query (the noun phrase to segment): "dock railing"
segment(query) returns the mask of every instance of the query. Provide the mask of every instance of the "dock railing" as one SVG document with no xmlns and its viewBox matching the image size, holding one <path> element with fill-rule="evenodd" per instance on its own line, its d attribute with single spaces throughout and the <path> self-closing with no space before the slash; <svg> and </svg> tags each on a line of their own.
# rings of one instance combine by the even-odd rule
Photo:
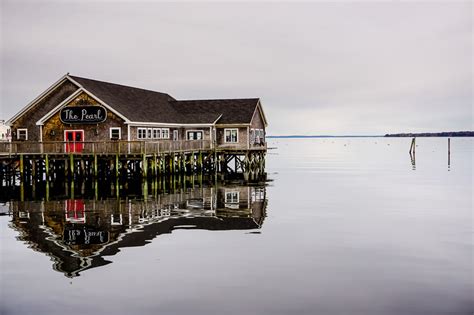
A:
<svg viewBox="0 0 474 315">
<path fill-rule="evenodd" d="M 12 142 L 0 142 L 0 155 L 37 154 L 130 154 L 150 154 L 173 153 L 210 150 L 213 146 L 210 140 L 182 140 L 180 141 L 123 141 L 77 142 L 73 141 L 69 142 L 64 142 L 60 141 L 50 142 L 18 141 Z"/>
</svg>

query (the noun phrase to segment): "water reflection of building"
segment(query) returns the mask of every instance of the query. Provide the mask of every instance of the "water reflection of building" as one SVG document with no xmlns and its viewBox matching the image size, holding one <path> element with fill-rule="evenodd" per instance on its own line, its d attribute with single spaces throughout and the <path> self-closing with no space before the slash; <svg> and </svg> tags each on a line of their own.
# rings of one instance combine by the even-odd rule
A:
<svg viewBox="0 0 474 315">
<path fill-rule="evenodd" d="M 265 217 L 266 207 L 265 187 L 249 186 L 225 186 L 217 188 L 211 187 L 189 190 L 185 193 L 159 195 L 155 198 L 144 201 L 121 199 L 89 200 L 73 200 L 30 202 L 11 201 L 10 212 L 13 217 L 11 226 L 20 233 L 19 240 L 25 241 L 35 250 L 46 253 L 54 261 L 53 268 L 69 277 L 78 276 L 81 271 L 111 263 L 103 256 L 115 255 L 122 247 L 144 246 L 160 234 L 170 233 L 177 229 L 236 230 L 248 230 L 261 228 Z"/>
</svg>

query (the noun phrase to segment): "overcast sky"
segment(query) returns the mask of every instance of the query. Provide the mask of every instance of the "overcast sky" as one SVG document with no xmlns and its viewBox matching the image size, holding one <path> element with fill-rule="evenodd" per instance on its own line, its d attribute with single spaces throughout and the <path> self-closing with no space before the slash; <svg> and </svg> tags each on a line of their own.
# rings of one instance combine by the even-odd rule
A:
<svg viewBox="0 0 474 315">
<path fill-rule="evenodd" d="M 353 2 L 259 3 L 181 3 L 90 1 L 1 1 L 1 106 L 0 119 L 8 119 L 68 71 L 74 75 L 166 92 L 179 99 L 260 97 L 269 123 L 269 134 L 384 134 L 388 132 L 407 132 L 473 130 L 473 1 L 417 2 Z"/>
</svg>

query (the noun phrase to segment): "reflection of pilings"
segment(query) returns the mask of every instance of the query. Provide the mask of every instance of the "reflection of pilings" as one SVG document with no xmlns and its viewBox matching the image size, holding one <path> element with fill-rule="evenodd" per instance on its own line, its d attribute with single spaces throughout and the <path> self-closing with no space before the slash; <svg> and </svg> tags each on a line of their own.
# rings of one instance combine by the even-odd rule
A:
<svg viewBox="0 0 474 315">
<path fill-rule="evenodd" d="M 413 152 L 410 152 L 410 157 L 413 171 L 414 170 L 416 170 L 416 162 L 415 157 L 416 159 L 415 155 L 415 152 L 411 153 Z"/>
</svg>

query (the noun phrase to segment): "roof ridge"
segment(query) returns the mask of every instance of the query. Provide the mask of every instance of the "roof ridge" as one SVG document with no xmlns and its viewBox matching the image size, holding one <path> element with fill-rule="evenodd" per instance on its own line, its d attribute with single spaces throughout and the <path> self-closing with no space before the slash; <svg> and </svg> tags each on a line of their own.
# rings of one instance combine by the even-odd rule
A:
<svg viewBox="0 0 474 315">
<path fill-rule="evenodd" d="M 210 99 L 183 99 L 175 100 L 172 102 L 182 102 L 201 101 L 226 101 L 245 100 L 258 100 L 261 98 L 256 97 L 254 98 L 230 98 L 214 99 L 216 98 Z"/>
<path fill-rule="evenodd" d="M 104 81 L 93 79 L 82 77 L 77 76 L 69 74 L 67 75 L 73 79 L 78 79 L 92 81 L 100 83 L 104 83 L 106 84 L 113 85 L 121 87 L 134 89 L 139 90 L 156 93 L 167 95 L 174 99 L 170 94 L 153 90 L 136 87 L 128 85 L 120 84 L 112 82 Z"/>
</svg>

